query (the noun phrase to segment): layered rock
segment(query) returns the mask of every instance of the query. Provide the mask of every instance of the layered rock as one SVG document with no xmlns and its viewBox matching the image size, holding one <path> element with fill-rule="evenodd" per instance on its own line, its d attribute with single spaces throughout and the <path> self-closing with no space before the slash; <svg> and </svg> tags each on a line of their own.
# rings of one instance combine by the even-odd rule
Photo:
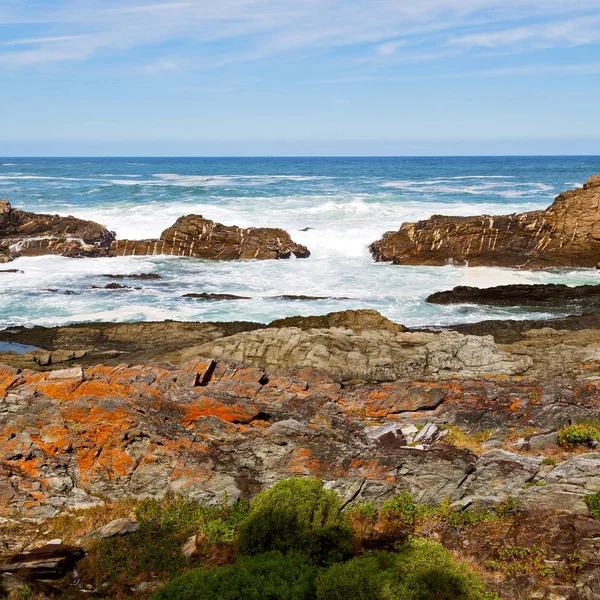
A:
<svg viewBox="0 0 600 600">
<path fill-rule="evenodd" d="M 118 240 L 115 244 L 115 252 L 117 256 L 136 255 L 166 255 L 192 257 L 214 260 L 265 259 L 279 259 L 290 258 L 292 254 L 298 258 L 306 258 L 311 254 L 306 247 L 294 242 L 288 233 L 281 229 L 269 228 L 240 228 L 236 226 L 226 226 L 204 218 L 200 215 L 188 215 L 178 219 L 174 225 L 163 231 L 159 239 L 141 240 Z"/>
<path fill-rule="evenodd" d="M 565 192 L 559 195 L 551 206 L 545 210 L 499 216 L 454 217 L 438 215 L 415 223 L 404 223 L 398 231 L 386 233 L 382 238 L 371 245 L 370 249 L 375 261 L 387 261 L 397 264 L 438 266 L 448 264 L 476 266 L 495 266 L 532 269 L 554 266 L 595 267 L 600 261 L 600 175 L 595 175 L 586 182 L 583 188 Z"/>
<path fill-rule="evenodd" d="M 498 306 L 534 306 L 563 308 L 570 307 L 578 307 L 595 308 L 600 307 L 600 285 L 569 286 L 562 284 L 514 284 L 482 288 L 463 286 L 457 286 L 451 290 L 438 292 L 427 297 L 426 301 L 435 304 L 478 304 Z"/>
<path fill-rule="evenodd" d="M 37 256 L 47 254 L 53 254 L 74 257 L 88 257 L 111 256 L 115 235 L 99 224 L 70 216 L 66 217 L 54 215 L 37 214 L 13 209 L 7 201 L 1 200 L 0 206 L 0 262 L 5 262 L 15 256 Z"/>
<path fill-rule="evenodd" d="M 185 350 L 167 358 L 180 363 L 185 358 L 196 356 L 226 357 L 266 368 L 289 368 L 297 365 L 314 367 L 334 373 L 344 380 L 392 381 L 399 379 L 413 379 L 453 377 L 458 373 L 464 377 L 490 374 L 513 375 L 523 374 L 534 364 L 530 358 L 512 355 L 499 350 L 491 337 L 466 336 L 453 332 L 430 333 L 420 332 L 392 333 L 386 330 L 360 331 L 339 328 L 302 330 L 296 327 L 283 327 L 278 329 L 264 329 L 246 332 L 213 341 L 195 348 Z"/>
</svg>

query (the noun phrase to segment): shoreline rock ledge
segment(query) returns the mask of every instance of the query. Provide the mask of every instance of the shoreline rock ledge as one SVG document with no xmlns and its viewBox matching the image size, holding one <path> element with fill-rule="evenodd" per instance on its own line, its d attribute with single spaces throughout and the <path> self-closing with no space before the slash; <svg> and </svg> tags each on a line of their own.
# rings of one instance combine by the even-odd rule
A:
<svg viewBox="0 0 600 600">
<path fill-rule="evenodd" d="M 141 255 L 166 255 L 201 258 L 210 260 L 271 259 L 287 259 L 293 255 L 297 258 L 307 258 L 310 254 L 309 250 L 304 246 L 294 242 L 285 230 L 274 228 L 242 228 L 235 226 L 228 226 L 206 219 L 200 215 L 191 214 L 180 218 L 162 233 L 159 239 L 135 240 L 117 240 L 114 245 L 116 256 Z"/>
<path fill-rule="evenodd" d="M 8 201 L 0 199 L 0 263 L 8 262 L 19 256 L 38 256 L 48 254 L 61 255 L 69 257 L 96 257 L 111 256 L 115 234 L 97 223 L 69 216 L 65 217 L 57 215 L 39 214 L 13 209 Z"/>
<path fill-rule="evenodd" d="M 561 193 L 547 209 L 515 214 L 496 216 L 455 217 L 438 215 L 413 223 L 404 223 L 398 231 L 385 233 L 382 238 L 371 245 L 370 250 L 375 261 L 407 265 L 421 265 L 440 266 L 448 264 L 467 266 L 490 266 L 535 269 L 556 266 L 585 267 L 598 267 L 600 262 L 600 173 L 588 179 L 582 188 Z"/>
</svg>

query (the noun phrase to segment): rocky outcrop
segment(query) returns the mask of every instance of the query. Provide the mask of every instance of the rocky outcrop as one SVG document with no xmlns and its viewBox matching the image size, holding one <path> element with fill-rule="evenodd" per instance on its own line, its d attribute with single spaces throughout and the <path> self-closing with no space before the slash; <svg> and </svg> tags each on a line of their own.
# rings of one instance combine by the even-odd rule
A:
<svg viewBox="0 0 600 600">
<path fill-rule="evenodd" d="M 414 424 L 458 424 L 472 432 L 489 429 L 505 435 L 510 427 L 537 427 L 545 431 L 572 419 L 593 420 L 600 412 L 599 382 L 560 381 L 539 385 L 494 379 L 417 382 L 341 386 L 339 380 L 322 371 L 309 368 L 268 371 L 233 361 L 194 360 L 180 369 L 170 366 L 98 367 L 41 373 L 0 367 L 0 516 L 48 517 L 67 508 L 93 506 L 101 497 L 160 496 L 170 490 L 210 503 L 219 502 L 225 492 L 229 499 L 252 495 L 280 479 L 296 474 L 321 478 L 346 498 L 381 500 L 406 489 L 419 501 L 438 504 L 445 498 L 471 507 L 490 506 L 514 495 L 527 507 L 553 509 L 557 506 L 584 515 L 583 495 L 600 488 L 600 454 L 577 455 L 553 468 L 538 458 L 496 448 L 479 455 L 450 445 L 429 426 L 414 434 Z"/>
<path fill-rule="evenodd" d="M 531 358 L 512 355 L 499 351 L 491 337 L 472 337 L 452 332 L 430 333 L 418 332 L 392 333 L 386 330 L 364 331 L 338 328 L 305 330 L 295 327 L 284 327 L 276 329 L 263 329 L 238 334 L 186 350 L 167 358 L 178 363 L 193 356 L 226 357 L 269 369 L 308 366 L 328 371 L 337 375 L 343 380 L 391 381 L 399 379 L 435 379 L 459 375 L 465 377 L 490 374 L 516 375 L 525 373 L 533 364 Z"/>
<path fill-rule="evenodd" d="M 53 254 L 74 257 L 87 257 L 110 256 L 115 235 L 99 224 L 69 216 L 65 217 L 54 215 L 37 214 L 13 209 L 7 201 L 1 200 L 0 205 L 0 244 L 4 249 L 0 248 L 0 262 L 5 262 L 15 256 L 37 256 L 47 254 Z M 9 252 L 5 251 L 8 246 Z"/>
<path fill-rule="evenodd" d="M 293 242 L 289 234 L 283 230 L 271 228 L 252 228 L 244 229 L 234 226 L 226 226 L 204 218 L 200 215 L 188 215 L 178 219 L 174 225 L 162 232 L 160 239 L 140 240 L 118 240 L 115 244 L 115 252 L 117 256 L 136 255 L 167 255 L 193 257 L 214 260 L 269 259 L 279 259 L 290 258 L 292 254 L 298 258 L 306 258 L 311 254 L 306 247 Z"/>
<path fill-rule="evenodd" d="M 389 261 L 395 264 L 418 265 L 440 265 L 451 264 L 475 266 L 494 266 L 531 269 L 553 266 L 596 267 L 600 261 L 600 175 L 589 178 L 583 188 L 561 193 L 548 209 L 501 216 L 454 217 L 435 215 L 428 219 L 413 223 L 404 223 L 398 231 L 386 233 L 382 238 L 371 245 L 370 249 L 375 261 Z"/>
<path fill-rule="evenodd" d="M 435 304 L 478 304 L 498 306 L 537 306 L 553 308 L 579 307 L 594 308 L 600 307 L 600 285 L 569 286 L 562 284 L 516 284 L 481 288 L 465 286 L 459 286 L 447 291 L 436 292 L 428 297 L 425 301 Z"/>
</svg>

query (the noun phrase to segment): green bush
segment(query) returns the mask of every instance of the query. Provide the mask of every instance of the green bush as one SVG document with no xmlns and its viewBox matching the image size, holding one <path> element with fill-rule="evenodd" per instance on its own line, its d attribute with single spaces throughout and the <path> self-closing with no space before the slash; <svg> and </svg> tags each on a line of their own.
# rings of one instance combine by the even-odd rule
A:
<svg viewBox="0 0 600 600">
<path fill-rule="evenodd" d="M 491 600 L 498 597 L 487 591 L 484 582 L 465 566 L 455 562 L 451 553 L 437 543 L 414 538 L 408 543 L 400 547 L 397 553 L 382 553 L 355 558 L 347 562 L 334 565 L 320 574 L 317 580 L 317 600 L 323 600 L 473 600 Z"/>
<path fill-rule="evenodd" d="M 129 589 L 141 581 L 154 577 L 167 579 L 176 575 L 189 566 L 189 561 L 182 552 L 182 545 L 192 535 L 198 534 L 214 550 L 218 547 L 232 546 L 239 522 L 247 517 L 248 503 L 238 502 L 231 506 L 205 507 L 193 500 L 169 493 L 164 499 L 145 499 L 135 510 L 139 529 L 132 534 L 98 540 L 89 550 L 89 555 L 80 565 L 83 577 L 95 585 L 105 583 L 113 594 Z"/>
<path fill-rule="evenodd" d="M 293 478 L 279 482 L 271 488 L 258 495 L 251 504 L 248 518 L 241 524 L 238 536 L 238 551 L 244 555 L 255 555 L 274 550 L 284 552 L 295 550 L 307 553 L 319 563 L 340 558 L 351 551 L 352 543 L 352 530 L 347 519 L 341 512 L 341 500 L 335 491 L 325 489 L 321 482 L 309 479 Z"/>
<path fill-rule="evenodd" d="M 152 596 L 152 600 L 312 600 L 315 596 L 315 586 L 316 568 L 305 554 L 293 553 L 284 555 L 279 552 L 272 552 L 251 557 L 244 557 L 234 564 L 219 568 L 190 571 L 176 578 Z"/>
<path fill-rule="evenodd" d="M 586 445 L 591 446 L 594 441 L 600 441 L 600 425 L 595 423 L 590 423 L 586 424 L 579 424 L 567 426 L 561 429 L 558 433 L 558 444 L 564 447 L 569 447 Z"/>
<path fill-rule="evenodd" d="M 600 491 L 584 496 L 584 500 L 588 508 L 590 515 L 594 518 L 600 520 Z"/>
</svg>

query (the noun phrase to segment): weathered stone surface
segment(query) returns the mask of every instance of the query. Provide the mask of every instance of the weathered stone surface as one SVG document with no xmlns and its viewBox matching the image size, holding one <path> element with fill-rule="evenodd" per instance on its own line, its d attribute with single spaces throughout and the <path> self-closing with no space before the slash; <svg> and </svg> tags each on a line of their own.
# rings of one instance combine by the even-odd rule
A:
<svg viewBox="0 0 600 600">
<path fill-rule="evenodd" d="M 66 217 L 55 215 L 36 214 L 13 209 L 7 201 L 0 200 L 0 244 L 4 247 L 9 247 L 11 251 L 0 250 L 0 262 L 6 262 L 11 256 L 37 256 L 47 254 L 54 254 L 72 257 L 87 257 L 110 256 L 115 235 L 99 224 L 70 216 Z"/>
<path fill-rule="evenodd" d="M 192 257 L 215 260 L 264 259 L 279 259 L 290 258 L 292 254 L 299 258 L 306 258 L 311 254 L 306 247 L 295 243 L 285 230 L 270 228 L 252 228 L 244 229 L 234 226 L 226 226 L 204 218 L 200 215 L 188 215 L 178 219 L 174 225 L 162 232 L 160 239 L 142 240 L 118 240 L 114 245 L 116 256 L 135 255 L 168 255 Z"/>
<path fill-rule="evenodd" d="M 510 494 L 541 507 L 560 497 L 562 506 L 581 512 L 582 496 L 600 485 L 598 454 L 578 456 L 550 470 L 541 466 L 541 459 L 498 450 L 478 456 L 469 451 L 438 443 L 439 436 L 423 436 L 423 446 L 407 447 L 408 436 L 415 436 L 413 423 L 458 424 L 471 431 L 534 426 L 546 431 L 559 421 L 568 422 L 574 413 L 587 421 L 600 414 L 600 396 L 596 382 L 561 381 L 549 386 L 495 379 L 340 386 L 339 381 L 322 371 L 304 367 L 272 372 L 231 361 L 196 360 L 179 369 L 172 366 L 97 366 L 80 371 L 36 372 L 0 367 L 0 516 L 48 517 L 70 507 L 93 506 L 101 497 L 160 496 L 172 490 L 206 502 L 219 502 L 225 493 L 233 500 L 243 495 L 252 495 L 280 479 L 294 475 L 317 476 L 349 498 L 382 499 L 406 489 L 421 501 L 440 503 L 445 497 L 470 504 L 499 502 Z M 418 410 L 402 399 L 422 396 Z M 526 487 L 529 481 L 544 481 L 544 487 Z M 439 431 L 428 425 L 423 431 Z"/>
<path fill-rule="evenodd" d="M 459 286 L 447 291 L 437 292 L 429 296 L 425 301 L 435 304 L 478 304 L 500 306 L 529 306 L 562 307 L 572 306 L 581 307 L 600 307 L 600 285 L 569 286 L 562 284 L 514 284 L 482 288 L 463 286 Z"/>
<path fill-rule="evenodd" d="M 454 217 L 435 215 L 429 219 L 413 223 L 404 223 L 399 231 L 386 233 L 382 238 L 371 245 L 371 253 L 376 261 L 388 261 L 398 264 L 421 265 L 443 265 L 449 263 L 474 266 L 484 265 L 533 269 L 554 266 L 596 267 L 600 260 L 600 181 L 597 175 L 587 180 L 583 188 L 565 192 L 559 195 L 551 206 L 545 210 L 500 216 Z"/>
<path fill-rule="evenodd" d="M 391 381 L 401 379 L 443 378 L 457 375 L 467 377 L 477 374 L 502 374 L 515 375 L 525 373 L 532 365 L 531 358 L 511 355 L 498 350 L 491 337 L 462 336 L 453 332 L 431 333 L 392 333 L 386 330 L 364 331 L 336 328 L 303 330 L 296 327 L 262 329 L 223 338 L 183 352 L 181 356 L 173 356 L 174 362 L 181 362 L 181 357 L 206 356 L 215 358 L 226 357 L 271 369 L 298 366 L 309 366 L 337 374 L 345 380 Z"/>
</svg>

